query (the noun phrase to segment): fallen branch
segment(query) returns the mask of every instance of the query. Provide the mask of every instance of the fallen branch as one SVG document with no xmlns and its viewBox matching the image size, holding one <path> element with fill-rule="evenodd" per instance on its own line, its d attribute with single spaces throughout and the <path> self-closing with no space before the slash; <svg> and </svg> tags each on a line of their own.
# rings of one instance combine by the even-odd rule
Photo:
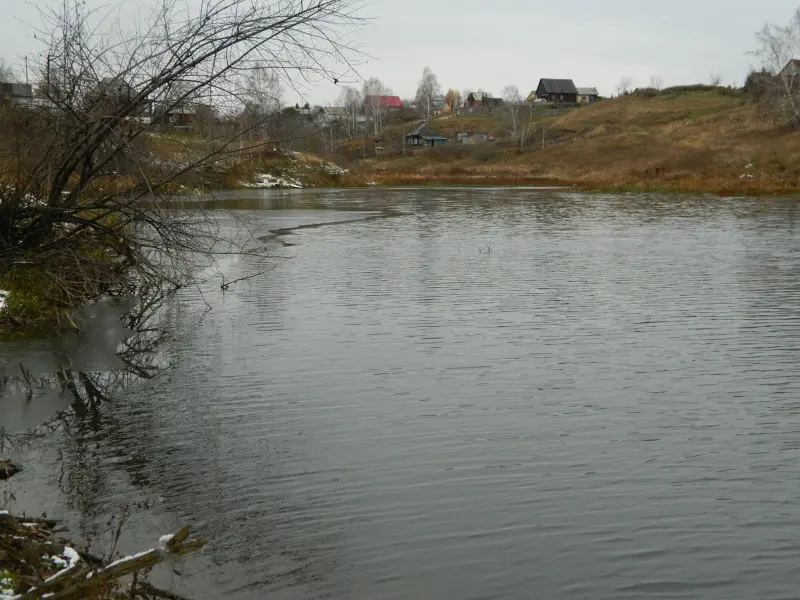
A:
<svg viewBox="0 0 800 600">
<path fill-rule="evenodd" d="M 160 563 L 200 550 L 207 542 L 202 539 L 189 539 L 189 528 L 185 527 L 173 535 L 161 537 L 158 547 L 99 566 L 91 564 L 80 554 L 71 547 L 52 541 L 52 530 L 56 523 L 49 520 L 18 518 L 0 512 L 0 568 L 14 575 L 17 586 L 12 597 L 16 600 L 78 600 L 89 597 L 120 597 L 124 588 L 129 598 L 162 598 L 168 600 L 186 600 L 178 595 L 158 588 L 145 581 L 143 575 Z M 52 556 L 53 564 L 63 568 L 52 574 L 53 567 L 41 567 L 41 556 Z M 120 580 L 132 575 L 134 580 L 124 586 Z"/>
</svg>

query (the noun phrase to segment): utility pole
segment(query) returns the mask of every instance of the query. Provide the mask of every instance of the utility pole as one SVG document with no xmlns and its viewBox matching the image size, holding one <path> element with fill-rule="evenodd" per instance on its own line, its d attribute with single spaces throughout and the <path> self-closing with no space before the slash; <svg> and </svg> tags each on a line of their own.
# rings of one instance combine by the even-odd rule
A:
<svg viewBox="0 0 800 600">
<path fill-rule="evenodd" d="M 28 57 L 26 54 L 24 58 L 25 60 L 25 81 L 26 85 L 29 84 L 28 64 Z"/>
</svg>

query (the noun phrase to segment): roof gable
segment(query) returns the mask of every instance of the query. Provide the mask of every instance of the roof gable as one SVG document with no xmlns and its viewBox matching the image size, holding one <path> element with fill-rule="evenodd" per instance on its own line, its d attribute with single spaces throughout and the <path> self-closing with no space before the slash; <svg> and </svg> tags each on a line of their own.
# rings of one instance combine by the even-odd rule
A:
<svg viewBox="0 0 800 600">
<path fill-rule="evenodd" d="M 403 108 L 403 103 L 399 96 L 395 96 L 383 95 L 379 96 L 373 95 L 367 95 L 364 99 L 364 105 L 377 106 L 383 108 Z"/>
<path fill-rule="evenodd" d="M 578 91 L 574 83 L 571 79 L 548 79 L 542 78 L 537 89 L 537 95 L 548 94 L 560 94 L 577 95 Z"/>
<path fill-rule="evenodd" d="M 425 138 L 429 139 L 433 138 L 440 139 L 446 139 L 446 137 L 434 131 L 428 127 L 427 122 L 420 125 L 409 134 L 408 135 L 409 137 L 413 136 Z"/>
</svg>

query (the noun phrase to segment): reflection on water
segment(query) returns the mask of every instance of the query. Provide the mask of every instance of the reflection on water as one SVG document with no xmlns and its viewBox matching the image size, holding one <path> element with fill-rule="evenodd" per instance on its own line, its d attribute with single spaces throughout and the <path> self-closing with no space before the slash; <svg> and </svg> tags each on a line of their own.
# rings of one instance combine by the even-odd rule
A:
<svg viewBox="0 0 800 600">
<path fill-rule="evenodd" d="M 68 426 L 23 451 L 45 460 L 19 477 L 24 502 L 54 510 L 59 504 L 44 496 L 44 481 L 56 479 L 82 531 L 96 534 L 120 503 L 140 502 L 129 544 L 188 520 L 214 541 L 203 559 L 189 565 L 178 589 L 205 598 L 642 598 L 784 598 L 796 595 L 800 549 L 793 535 L 800 513 L 795 497 L 800 481 L 800 241 L 797 230 L 797 201 L 633 196 L 590 196 L 549 191 L 463 189 L 256 193 L 218 201 L 243 213 L 271 246 L 277 268 L 223 292 L 212 275 L 199 290 L 186 288 L 159 310 L 157 362 L 116 388 L 125 390 L 73 414 Z M 228 281 L 262 266 L 244 255 L 224 264 Z M 283 246 L 287 227 L 337 221 L 337 225 L 297 229 Z M 135 358 L 152 356 L 155 345 Z"/>
</svg>

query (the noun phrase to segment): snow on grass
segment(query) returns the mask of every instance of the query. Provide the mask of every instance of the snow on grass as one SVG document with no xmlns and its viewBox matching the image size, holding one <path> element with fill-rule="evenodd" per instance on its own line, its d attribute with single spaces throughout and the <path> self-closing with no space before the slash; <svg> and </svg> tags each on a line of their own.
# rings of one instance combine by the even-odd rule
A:
<svg viewBox="0 0 800 600">
<path fill-rule="evenodd" d="M 13 600 L 19 597 L 14 594 L 14 582 L 10 572 L 6 570 L 0 570 L 0 600 Z"/>
<path fill-rule="evenodd" d="M 164 535 L 159 538 L 159 548 L 164 549 L 166 549 L 168 543 L 174 538 L 174 534 L 166 534 L 168 535 Z"/>
<path fill-rule="evenodd" d="M 255 182 L 247 183 L 243 183 L 243 187 L 256 188 L 302 188 L 303 186 L 300 182 L 294 179 L 287 177 L 284 178 L 265 173 L 255 175 Z"/>
<path fill-rule="evenodd" d="M 45 584 L 51 582 L 61 577 L 76 567 L 81 559 L 78 553 L 72 548 L 66 545 L 60 557 L 53 557 L 50 559 L 54 561 L 59 560 L 59 567 L 63 562 L 64 568 L 45 580 Z"/>
<path fill-rule="evenodd" d="M 322 165 L 322 170 L 331 175 L 341 176 L 349 172 L 347 169 L 344 169 L 333 163 L 326 163 Z"/>
<path fill-rule="evenodd" d="M 7 302 L 10 292 L 4 290 L 0 290 L 0 313 L 6 308 Z M 8 514 L 7 510 L 0 513 L 1 514 Z"/>
</svg>

